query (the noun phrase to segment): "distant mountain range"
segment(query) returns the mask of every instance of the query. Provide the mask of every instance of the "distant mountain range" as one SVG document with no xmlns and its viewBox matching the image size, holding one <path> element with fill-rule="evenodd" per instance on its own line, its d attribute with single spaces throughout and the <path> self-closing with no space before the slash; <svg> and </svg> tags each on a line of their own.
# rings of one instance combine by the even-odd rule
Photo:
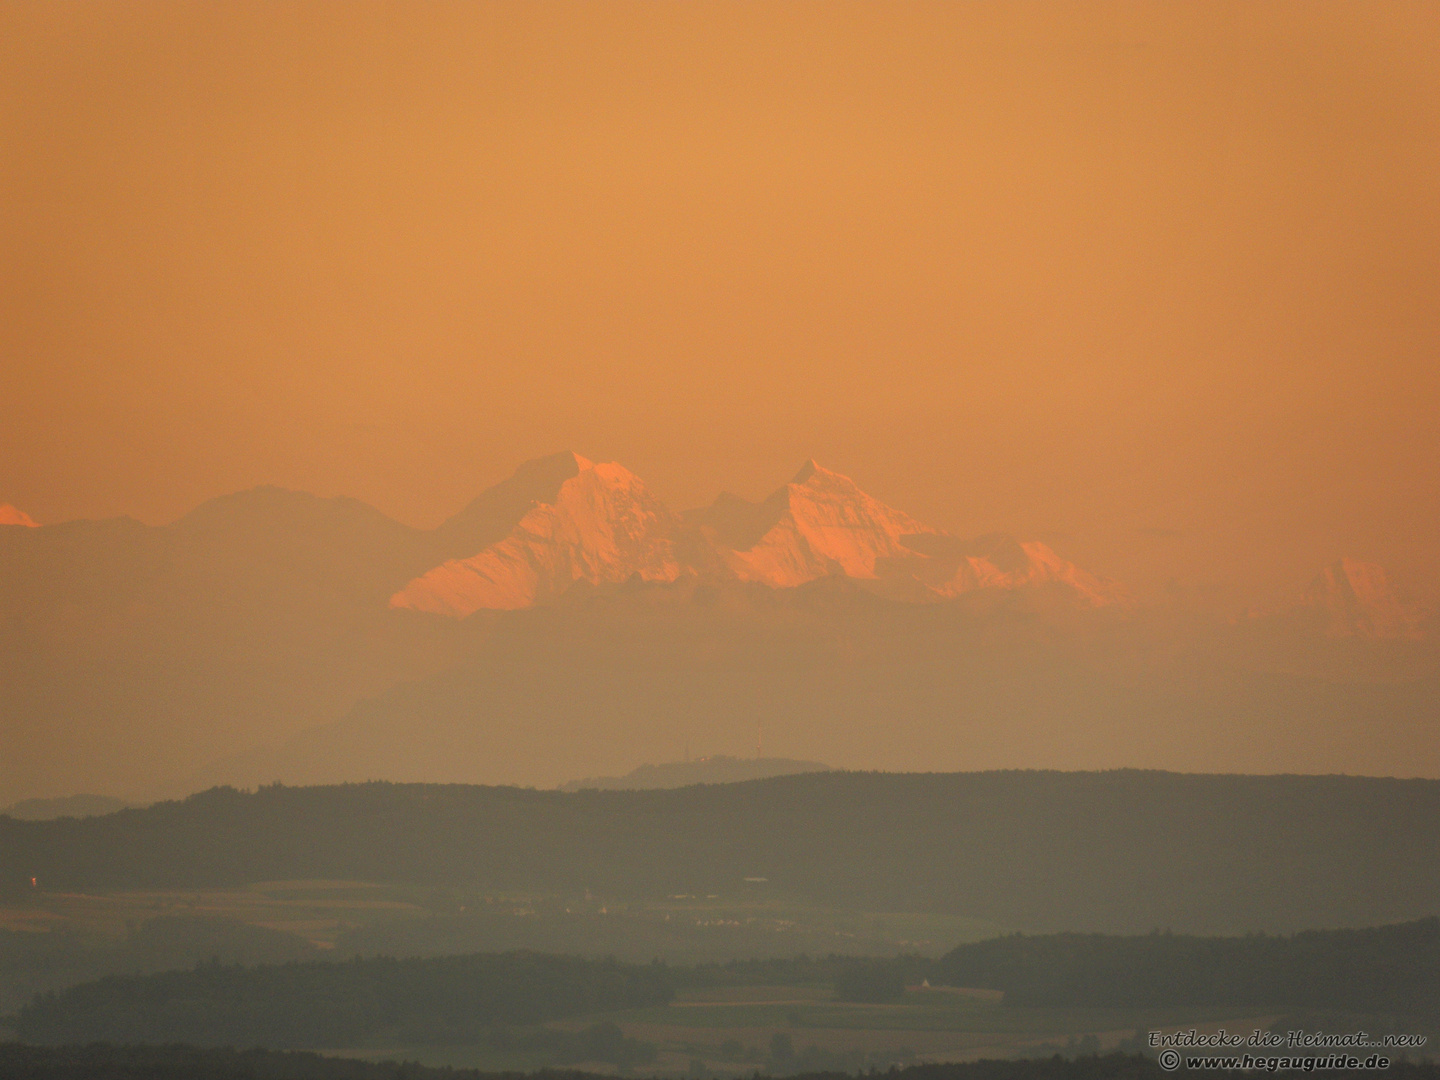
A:
<svg viewBox="0 0 1440 1080">
<path fill-rule="evenodd" d="M 0 801 L 87 791 L 142 801 L 218 783 L 311 782 L 376 778 L 560 784 L 581 775 L 622 775 L 641 761 L 676 759 L 687 742 L 711 755 L 742 750 L 759 722 L 778 753 L 856 768 L 1151 767 L 1439 774 L 1440 658 L 1420 612 L 1397 597 L 1379 568 L 1341 561 L 1286 610 L 1231 623 L 1172 606 L 1135 604 L 1120 586 L 1069 563 L 1041 543 L 997 535 L 965 540 L 925 525 L 812 462 L 760 503 L 725 494 L 703 509 L 674 513 L 626 469 L 564 453 L 528 462 L 434 530 L 411 529 L 363 503 L 265 487 L 212 500 L 163 528 L 124 518 L 37 526 L 18 510 L 0 530 Z"/>
<path fill-rule="evenodd" d="M 391 598 L 392 606 L 462 617 L 481 609 L 518 609 L 555 599 L 579 582 L 593 586 L 627 581 L 670 582 L 686 577 L 761 583 L 772 588 L 794 588 L 823 577 L 846 576 L 891 599 L 935 602 L 978 589 L 1015 589 L 1054 584 L 1094 607 L 1120 602 L 1125 595 L 1118 585 L 1082 571 L 1039 542 L 1020 543 L 1005 535 L 967 541 L 931 528 L 869 496 L 850 479 L 808 461 L 792 481 L 758 504 L 725 493 L 710 507 L 677 516 L 651 494 L 640 479 L 617 463 L 596 464 L 572 453 L 545 460 L 556 468 L 547 477 L 567 474 L 554 491 L 544 490 L 507 535 L 467 558 L 447 561 L 413 580 Z"/>
<path fill-rule="evenodd" d="M 599 790 L 649 790 L 677 788 L 697 784 L 731 783 L 804 773 L 830 771 L 830 767 L 821 763 L 783 758 L 738 758 L 723 754 L 690 761 L 642 765 L 622 776 L 594 777 L 571 781 L 560 786 L 562 791 Z"/>
</svg>

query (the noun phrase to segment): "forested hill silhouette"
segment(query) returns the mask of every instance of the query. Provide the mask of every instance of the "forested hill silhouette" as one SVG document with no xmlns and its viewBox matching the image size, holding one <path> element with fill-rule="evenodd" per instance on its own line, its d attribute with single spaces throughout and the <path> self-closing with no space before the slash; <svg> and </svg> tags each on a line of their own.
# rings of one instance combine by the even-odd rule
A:
<svg viewBox="0 0 1440 1080">
<path fill-rule="evenodd" d="M 1440 781 L 1343 777 L 1200 775 L 1122 770 L 1090 773 L 1010 772 L 955 774 L 812 773 L 737 784 L 664 790 L 567 793 L 502 787 L 372 784 L 300 788 L 214 789 L 187 799 L 90 819 L 29 822 L 0 818 L 0 872 L 6 889 L 108 887 L 193 887 L 293 878 L 459 883 L 487 888 L 643 897 L 677 893 L 772 894 L 873 911 L 939 911 L 988 919 L 1013 929 L 1225 933 L 1381 924 L 1440 912 Z"/>
<path fill-rule="evenodd" d="M 666 1004 L 674 995 L 668 970 L 658 965 L 633 965 L 522 953 L 399 959 L 376 957 L 342 963 L 315 962 L 246 967 L 208 963 L 151 976 L 113 976 L 39 998 L 20 1011 L 19 1029 L 26 1042 L 197 1043 L 203 1045 L 302 1047 L 353 1046 L 378 1031 L 403 1042 L 475 1043 L 497 1025 L 528 1025 L 597 1011 Z"/>
<path fill-rule="evenodd" d="M 1011 935 L 959 946 L 930 966 L 929 977 L 936 984 L 1003 990 L 1005 1005 L 1023 1007 L 1137 1007 L 1242 1006 L 1263 1009 L 1321 1008 L 1355 1012 L 1384 1012 L 1440 1018 L 1440 919 L 1433 917 L 1408 923 L 1370 928 L 1304 931 L 1290 936 L 1205 937 L 1158 933 L 1127 937 L 1068 933 L 1042 936 Z M 899 965 L 902 961 L 877 961 L 869 966 Z"/>
</svg>

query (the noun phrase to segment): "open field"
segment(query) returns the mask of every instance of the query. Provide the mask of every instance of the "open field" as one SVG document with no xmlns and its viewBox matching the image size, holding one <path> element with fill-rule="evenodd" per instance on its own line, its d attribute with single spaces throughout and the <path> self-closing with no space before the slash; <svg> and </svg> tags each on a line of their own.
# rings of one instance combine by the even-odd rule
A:
<svg viewBox="0 0 1440 1080">
<path fill-rule="evenodd" d="M 242 922 L 298 935 L 321 948 L 332 948 L 339 934 L 391 918 L 424 916 L 428 911 L 424 901 L 435 890 L 334 881 L 268 882 L 227 890 L 163 890 L 84 892 L 38 892 L 31 898 L 0 907 L 0 929 L 25 930 L 65 929 L 121 940 L 132 925 L 160 916 L 230 917 Z"/>
<path fill-rule="evenodd" d="M 658 959 L 677 964 L 829 954 L 884 956 L 908 951 L 937 957 L 958 943 L 995 936 L 1001 928 L 977 920 L 941 915 L 848 912 L 752 896 L 675 896 L 637 904 L 592 896 L 506 894 L 436 886 L 345 881 L 300 880 L 262 883 L 226 889 L 102 891 L 52 891 L 41 889 L 0 901 L 0 1016 L 13 1012 L 37 994 L 111 974 L 182 968 L 216 957 L 228 963 L 266 963 L 293 959 L 376 955 L 433 956 L 521 949 L 645 962 Z M 269 939 L 257 943 L 242 933 L 249 927 L 269 932 Z"/>
<path fill-rule="evenodd" d="M 679 895 L 651 901 L 623 902 L 584 894 L 577 896 L 518 894 L 417 885 L 305 880 L 261 883 L 229 889 L 110 891 L 44 891 L 0 903 L 0 930 L 39 931 L 62 929 L 118 940 L 133 926 L 162 915 L 223 917 L 296 935 L 325 950 L 428 954 L 525 948 L 607 955 L 640 962 L 658 958 L 679 962 L 810 954 L 888 955 L 903 951 L 938 956 L 957 944 L 997 935 L 1003 928 L 982 920 L 939 914 L 851 912 L 753 895 Z"/>
<path fill-rule="evenodd" d="M 1094 971 L 1112 975 L 1115 957 L 1131 957 L 1125 970 L 1146 966 L 1136 956 L 1171 962 L 1204 945 L 1211 953 L 1218 941 L 1151 935 L 1139 939 L 995 938 L 1001 927 L 947 915 L 847 912 L 757 894 L 672 895 L 647 901 L 619 901 L 593 895 L 500 894 L 479 889 L 298 879 L 228 889 L 53 892 L 37 889 L 0 908 L 0 1028 L 36 992 L 80 984 L 106 973 L 171 972 L 200 980 L 211 957 L 258 972 L 275 971 L 274 964 L 355 957 L 445 957 L 522 950 L 671 963 L 674 995 L 644 998 L 652 1005 L 615 1010 L 609 989 L 569 1011 L 473 1020 L 451 1030 L 437 1019 L 454 985 L 410 1017 L 342 1030 L 312 1026 L 310 1034 L 279 1044 L 366 1059 L 502 1071 L 578 1067 L 641 1076 L 860 1071 L 910 1062 L 959 1062 L 1136 1048 L 1136 1037 L 1156 1028 L 1222 1028 L 1241 1033 L 1267 1027 L 1298 1007 L 1281 991 L 1273 998 L 1175 998 L 1147 991 L 1124 1001 L 1230 1001 L 1216 1006 L 1079 1007 L 1092 1000 L 1103 978 L 1081 996 L 1024 998 L 1002 967 L 967 982 L 956 957 L 999 950 L 1029 956 L 1088 943 Z M 1389 943 L 1370 975 L 1402 980 L 1394 985 L 1427 987 L 1429 922 L 1300 936 L 1292 941 L 1246 939 L 1249 950 L 1269 947 L 1288 963 L 1308 957 L 1286 985 L 1327 986 L 1325 957 L 1341 962 L 1358 940 Z M 878 970 L 928 973 L 931 981 L 961 985 L 916 986 L 921 974 L 896 976 L 909 985 L 899 999 L 871 1004 L 840 1000 L 841 973 Z M 766 963 L 764 958 L 894 956 L 908 952 L 936 957 L 965 941 L 983 941 L 934 964 L 903 957 L 894 963 Z M 326 980 L 341 969 L 328 963 L 301 965 Z M 336 1001 L 330 990 L 295 1000 Z M 1071 1004 L 1004 1004 L 1004 985 L 1012 1000 Z M 1031 991 L 1068 991 L 1065 980 Z"/>
<path fill-rule="evenodd" d="M 35 892 L 0 907 L 0 931 L 61 931 L 77 940 L 119 947 L 150 919 L 178 916 L 228 919 L 288 935 L 319 957 L 377 953 L 426 955 L 521 948 L 686 963 L 796 954 L 892 955 L 905 951 L 937 956 L 959 943 L 995 936 L 1002 927 L 949 915 L 844 912 L 753 895 L 676 895 L 641 903 L 595 897 L 488 893 L 476 890 L 348 881 L 301 880 L 259 883 L 234 889 Z M 1267 1017 L 1232 1017 L 1232 1012 L 1005 1008 L 996 992 L 913 988 L 896 1004 L 855 1004 L 836 1000 L 833 985 L 729 985 L 681 988 L 670 1005 L 575 1017 L 546 1026 L 574 1033 L 606 1020 L 619 1026 L 625 1037 L 655 1046 L 655 1060 L 623 1070 L 636 1075 L 684 1074 L 701 1062 L 708 1075 L 749 1075 L 758 1068 L 780 1073 L 805 1068 L 862 1068 L 914 1061 L 957 1061 L 1045 1054 L 1068 1048 L 1108 1048 L 1150 1026 L 1192 1024 L 1251 1028 L 1268 1024 Z M 378 1040 L 374 1045 L 318 1048 L 345 1056 L 400 1059 L 490 1070 L 525 1070 L 573 1064 L 542 1051 L 497 1050 L 484 1046 L 389 1045 Z M 8 988 L 11 1009 L 21 988 L 43 989 L 32 971 Z M 601 1072 L 620 1072 L 614 1064 L 587 1061 L 582 1067 Z"/>
<path fill-rule="evenodd" d="M 1038 1056 L 1079 1049 L 1110 1050 L 1139 1031 L 1180 1026 L 1247 1032 L 1270 1025 L 1275 1016 L 1239 1015 L 1237 1010 L 1014 1009 L 1004 1007 L 996 994 L 911 989 L 897 1004 L 871 1005 L 835 1001 L 829 985 L 720 987 L 681 991 L 671 1005 L 569 1019 L 548 1026 L 573 1032 L 604 1019 L 618 1024 L 626 1036 L 656 1045 L 656 1061 L 624 1070 L 599 1062 L 582 1064 L 589 1071 L 651 1075 L 685 1073 L 699 1060 L 706 1075 L 719 1076 L 785 1071 L 808 1063 L 828 1068 Z M 328 1052 L 374 1059 L 389 1057 L 436 1065 L 490 1069 L 539 1068 L 551 1063 L 541 1055 L 501 1054 L 474 1047 L 408 1047 L 332 1048 Z M 777 1036 L 788 1038 L 793 1057 L 776 1061 L 770 1051 Z"/>
</svg>

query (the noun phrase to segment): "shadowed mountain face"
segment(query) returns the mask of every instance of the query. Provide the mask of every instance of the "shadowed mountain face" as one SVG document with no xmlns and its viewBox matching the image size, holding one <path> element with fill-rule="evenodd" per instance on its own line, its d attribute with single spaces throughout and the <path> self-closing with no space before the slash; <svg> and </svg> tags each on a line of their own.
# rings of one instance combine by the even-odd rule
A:
<svg viewBox="0 0 1440 1080">
<path fill-rule="evenodd" d="M 759 722 L 778 753 L 851 767 L 962 769 L 1030 765 L 1440 774 L 1435 740 L 1437 660 L 1432 642 L 1386 632 L 1373 575 L 1335 577 L 1329 592 L 1364 611 L 1374 632 L 1334 638 L 1305 618 L 1229 626 L 1177 612 L 1110 602 L 1118 593 L 1040 546 L 999 534 L 966 541 L 928 528 L 813 463 L 761 504 L 724 496 L 706 509 L 675 516 L 619 465 L 593 465 L 570 452 L 528 463 L 434 531 L 410 529 L 360 502 L 264 488 L 216 499 L 161 529 L 122 519 L 0 529 L 0 800 L 88 791 L 142 800 L 212 784 L 381 778 L 558 784 L 582 775 L 623 774 L 641 761 L 747 751 Z M 513 606 L 456 619 L 476 598 L 468 593 L 443 616 L 391 606 L 391 599 L 462 566 L 467 580 Z"/>
<path fill-rule="evenodd" d="M 459 512 L 438 527 L 434 534 L 435 548 L 447 559 L 467 557 L 501 540 L 537 505 L 555 503 L 563 484 L 578 473 L 581 459 L 574 452 L 566 451 L 527 462 L 519 467 L 512 477 L 486 490 Z"/>
</svg>

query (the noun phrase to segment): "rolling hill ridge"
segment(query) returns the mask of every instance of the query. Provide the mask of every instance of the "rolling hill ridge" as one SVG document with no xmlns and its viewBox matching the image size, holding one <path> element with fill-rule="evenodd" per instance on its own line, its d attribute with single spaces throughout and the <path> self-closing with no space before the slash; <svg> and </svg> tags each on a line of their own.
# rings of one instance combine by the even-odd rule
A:
<svg viewBox="0 0 1440 1080">
<path fill-rule="evenodd" d="M 740 783 L 655 790 L 558 792 L 502 787 L 372 784 L 301 788 L 268 786 L 250 794 L 219 788 L 187 799 L 83 820 L 28 822 L 0 817 L 0 888 L 88 889 L 199 888 L 298 878 L 463 885 L 502 892 L 650 898 L 682 893 L 784 897 L 841 909 L 953 913 L 1027 931 L 1238 933 L 1372 925 L 1425 917 L 1440 909 L 1440 781 L 1318 776 L 1223 776 L 1121 770 L 1108 772 L 1018 772 L 906 774 L 815 772 Z"/>
</svg>

